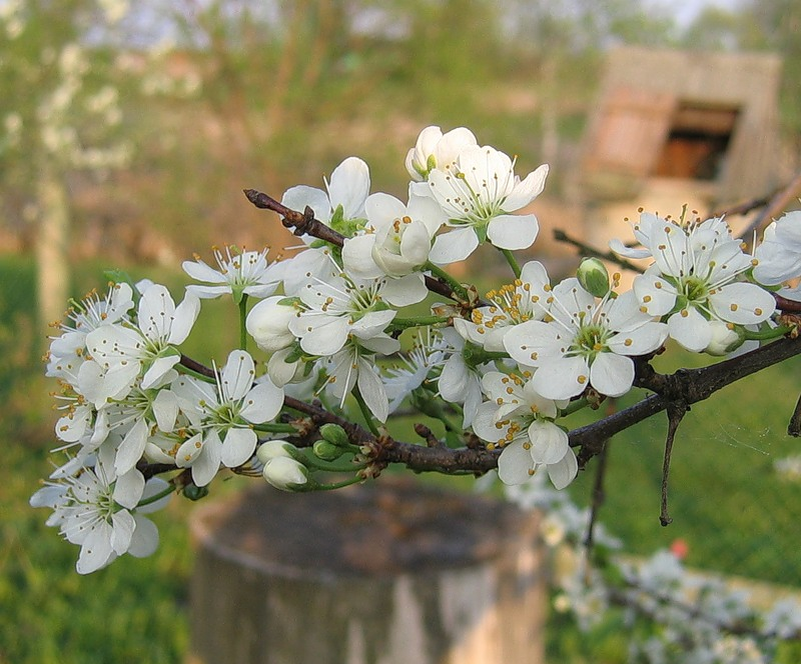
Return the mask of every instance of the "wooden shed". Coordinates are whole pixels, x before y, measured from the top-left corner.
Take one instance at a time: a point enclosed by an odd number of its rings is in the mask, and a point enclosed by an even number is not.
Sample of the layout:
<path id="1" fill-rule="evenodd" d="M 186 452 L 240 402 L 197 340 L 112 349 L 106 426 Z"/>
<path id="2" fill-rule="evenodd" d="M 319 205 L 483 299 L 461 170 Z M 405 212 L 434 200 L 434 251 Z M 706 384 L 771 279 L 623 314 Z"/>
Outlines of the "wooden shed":
<path id="1" fill-rule="evenodd" d="M 771 54 L 737 54 L 622 47 L 610 51 L 599 94 L 582 146 L 581 177 L 583 198 L 600 208 L 611 205 L 615 209 L 642 205 L 652 210 L 655 205 L 687 202 L 701 211 L 766 194 L 779 184 L 778 95 L 782 60 Z M 665 209 L 663 214 L 677 214 L 680 209 Z"/>

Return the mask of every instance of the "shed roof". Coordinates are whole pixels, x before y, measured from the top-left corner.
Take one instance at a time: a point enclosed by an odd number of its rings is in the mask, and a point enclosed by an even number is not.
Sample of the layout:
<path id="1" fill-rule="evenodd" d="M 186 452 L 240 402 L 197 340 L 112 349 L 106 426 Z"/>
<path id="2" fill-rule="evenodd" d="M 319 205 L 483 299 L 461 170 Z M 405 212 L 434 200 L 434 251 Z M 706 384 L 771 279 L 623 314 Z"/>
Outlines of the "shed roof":
<path id="1" fill-rule="evenodd" d="M 737 54 L 622 47 L 610 51 L 597 103 L 590 119 L 583 147 L 582 166 L 583 178 L 592 195 L 619 198 L 635 195 L 646 179 L 657 175 L 668 144 L 677 136 L 689 137 L 682 148 L 693 149 L 693 137 L 718 137 L 712 148 L 718 150 L 720 158 L 706 179 L 714 181 L 717 201 L 730 202 L 764 194 L 777 184 L 778 106 L 781 60 L 777 55 L 759 53 Z M 681 151 L 682 145 L 671 145 L 674 150 Z"/>

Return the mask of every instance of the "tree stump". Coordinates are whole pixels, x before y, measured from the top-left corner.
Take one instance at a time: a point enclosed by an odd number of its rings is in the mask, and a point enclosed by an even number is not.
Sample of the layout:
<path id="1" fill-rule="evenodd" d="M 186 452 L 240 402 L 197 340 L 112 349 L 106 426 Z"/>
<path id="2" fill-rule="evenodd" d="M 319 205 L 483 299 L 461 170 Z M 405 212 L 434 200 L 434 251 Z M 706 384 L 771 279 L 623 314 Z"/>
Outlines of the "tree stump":
<path id="1" fill-rule="evenodd" d="M 448 493 L 411 482 L 382 481 L 329 493 L 288 494 L 266 487 L 196 509 L 190 524 L 198 550 L 191 586 L 191 664 L 537 664 L 543 661 L 544 576 L 537 515 L 485 497 Z"/>

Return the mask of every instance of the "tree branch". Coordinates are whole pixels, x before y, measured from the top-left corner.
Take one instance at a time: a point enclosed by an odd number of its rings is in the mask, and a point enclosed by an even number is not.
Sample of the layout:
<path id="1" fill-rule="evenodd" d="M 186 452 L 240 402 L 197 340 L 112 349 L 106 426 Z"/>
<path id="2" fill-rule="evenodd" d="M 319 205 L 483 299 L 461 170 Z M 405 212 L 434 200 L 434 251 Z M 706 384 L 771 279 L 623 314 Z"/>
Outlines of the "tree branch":
<path id="1" fill-rule="evenodd" d="M 244 194 L 253 205 L 261 209 L 267 209 L 277 213 L 282 217 L 282 224 L 296 236 L 309 235 L 341 248 L 346 238 L 339 233 L 315 218 L 313 210 L 307 206 L 303 213 L 290 209 L 266 194 L 253 189 L 244 189 Z M 466 306 L 470 305 L 474 306 L 479 303 L 463 302 L 452 290 L 449 285 L 429 275 L 425 275 L 425 283 L 428 290 Z"/>
<path id="2" fill-rule="evenodd" d="M 657 374 L 644 360 L 638 363 L 636 385 L 656 392 L 632 406 L 595 422 L 575 429 L 568 434 L 571 447 L 582 447 L 579 455 L 580 467 L 584 467 L 589 459 L 601 453 L 608 438 L 662 411 L 680 404 L 687 408 L 693 404 L 706 399 L 724 387 L 750 375 L 801 353 L 801 339 L 784 338 L 746 354 L 706 367 L 695 369 L 682 369 L 671 375 Z M 334 423 L 343 427 L 352 442 L 365 448 L 376 474 L 390 464 L 399 463 L 416 472 L 434 471 L 449 474 L 470 473 L 479 475 L 496 468 L 500 452 L 487 450 L 473 445 L 457 448 L 434 444 L 431 438 L 427 436 L 425 445 L 400 441 L 386 435 L 378 437 L 342 416 L 329 412 L 318 403 L 306 403 L 290 397 L 285 397 L 285 406 L 308 417 L 310 424 L 308 432 L 299 434 L 298 441 L 301 446 L 309 446 L 317 439 L 316 430 L 324 423 Z M 182 364 L 201 374 L 213 376 L 213 371 L 183 355 Z"/>

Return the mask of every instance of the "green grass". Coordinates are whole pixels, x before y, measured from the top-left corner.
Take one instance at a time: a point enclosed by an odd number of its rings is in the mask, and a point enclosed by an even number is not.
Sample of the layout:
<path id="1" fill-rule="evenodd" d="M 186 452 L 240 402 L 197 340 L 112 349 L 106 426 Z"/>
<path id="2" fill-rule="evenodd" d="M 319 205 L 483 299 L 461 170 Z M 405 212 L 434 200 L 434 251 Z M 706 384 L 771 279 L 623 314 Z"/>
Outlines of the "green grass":
<path id="1" fill-rule="evenodd" d="M 730 386 L 693 407 L 680 426 L 673 449 L 669 489 L 669 509 L 674 522 L 665 528 L 660 525 L 661 473 L 667 417 L 662 414 L 615 437 L 610 445 L 605 504 L 600 519 L 626 542 L 630 552 L 644 554 L 669 546 L 675 539 L 683 539 L 689 547 L 687 565 L 801 587 L 801 532 L 797 527 L 797 505 L 801 504 L 801 483 L 779 478 L 772 468 L 775 460 L 799 453 L 799 441 L 786 435 L 787 424 L 798 396 L 799 357 Z M 586 502 L 596 475 L 593 462 L 571 489 L 575 497 Z M 699 358 L 681 355 L 681 360 L 698 362 Z"/>
<path id="2" fill-rule="evenodd" d="M 54 445 L 51 429 L 54 418 L 47 393 L 55 387 L 39 375 L 40 334 L 32 332 L 33 270 L 28 260 L 0 259 L 0 411 L 3 422 L 0 444 L 5 453 L 0 478 L 0 664 L 69 664 L 138 662 L 145 651 L 149 662 L 177 662 L 184 656 L 188 639 L 186 595 L 192 557 L 185 521 L 193 505 L 176 498 L 168 509 L 155 515 L 163 539 L 158 553 L 141 561 L 127 556 L 106 569 L 84 578 L 74 572 L 77 548 L 61 541 L 56 531 L 43 525 L 48 511 L 29 508 L 28 499 L 48 471 L 47 450 Z M 771 467 L 776 459 L 799 452 L 799 442 L 784 435 L 798 392 L 799 359 L 735 384 L 694 407 L 681 426 L 674 450 L 670 494 L 673 525 L 663 529 L 659 524 L 659 491 L 665 425 L 662 415 L 613 439 L 602 519 L 636 553 L 647 554 L 682 537 L 689 545 L 688 565 L 788 584 L 801 585 L 801 536 L 795 516 L 801 500 L 801 484 L 778 479 Z M 611 622 L 585 640 L 560 617 L 554 615 L 549 631 L 554 662 L 623 662 L 626 647 L 618 625 Z M 238 334 L 234 313 L 223 303 L 204 303 L 200 319 L 212 340 L 193 334 L 186 350 L 203 362 L 222 361 Z M 76 295 L 103 283 L 100 265 L 87 265 L 76 275 Z M 594 479 L 594 463 L 570 489 L 577 498 L 586 500 Z M 182 277 L 165 272 L 154 277 L 169 284 L 179 299 Z M 146 271 L 134 269 L 133 277 L 143 277 Z"/>

